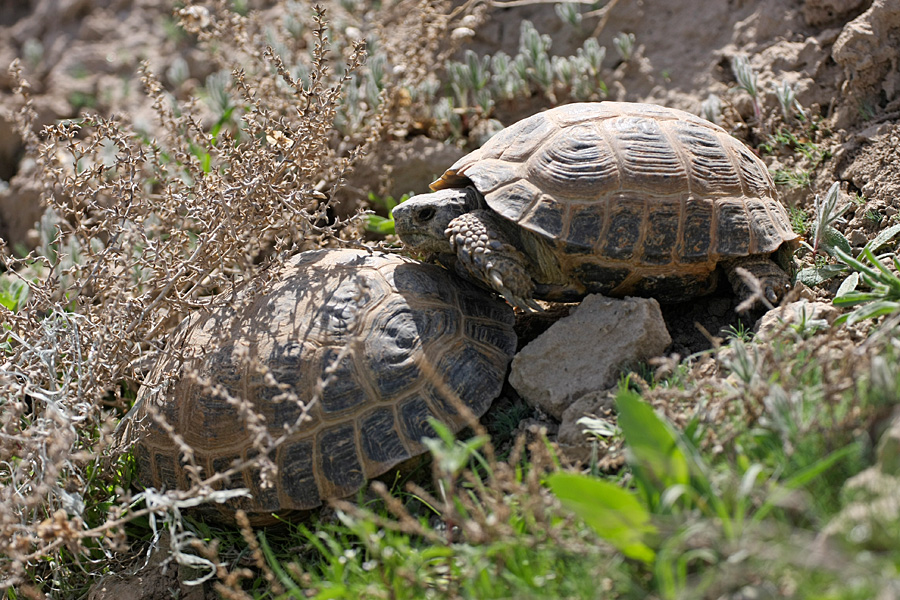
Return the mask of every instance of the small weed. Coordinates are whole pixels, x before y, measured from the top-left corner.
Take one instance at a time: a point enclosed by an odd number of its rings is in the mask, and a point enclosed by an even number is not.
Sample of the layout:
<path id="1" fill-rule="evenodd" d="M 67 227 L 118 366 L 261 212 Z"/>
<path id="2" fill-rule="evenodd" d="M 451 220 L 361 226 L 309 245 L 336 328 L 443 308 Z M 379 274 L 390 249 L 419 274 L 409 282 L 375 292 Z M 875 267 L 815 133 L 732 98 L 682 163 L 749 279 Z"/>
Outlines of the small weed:
<path id="1" fill-rule="evenodd" d="M 804 236 L 808 233 L 810 226 L 810 218 L 807 212 L 797 207 L 788 207 L 788 209 L 792 230 L 799 235 Z"/>
<path id="2" fill-rule="evenodd" d="M 884 214 L 874 209 L 869 208 L 864 214 L 864 219 L 865 219 L 877 225 L 881 223 L 884 218 Z"/>
<path id="3" fill-rule="evenodd" d="M 809 187 L 811 182 L 811 175 L 809 171 L 803 170 L 790 170 L 778 169 L 773 174 L 773 179 L 776 185 L 794 188 Z"/>
<path id="4" fill-rule="evenodd" d="M 724 332 L 726 336 L 726 338 L 731 339 L 739 340 L 743 342 L 748 342 L 752 340 L 754 334 L 752 330 L 748 328 L 743 321 L 738 321 L 737 325 L 731 325 L 726 328 Z"/>

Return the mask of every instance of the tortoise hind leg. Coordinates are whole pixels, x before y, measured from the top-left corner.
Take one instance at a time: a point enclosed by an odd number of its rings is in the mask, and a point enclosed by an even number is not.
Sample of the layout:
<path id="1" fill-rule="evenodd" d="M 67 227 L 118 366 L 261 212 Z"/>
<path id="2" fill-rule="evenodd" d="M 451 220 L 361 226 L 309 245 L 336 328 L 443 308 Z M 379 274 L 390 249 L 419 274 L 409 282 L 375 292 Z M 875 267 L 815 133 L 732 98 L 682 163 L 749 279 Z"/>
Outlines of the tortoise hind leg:
<path id="1" fill-rule="evenodd" d="M 754 291 L 740 275 L 736 269 L 740 268 L 745 269 L 754 278 L 759 281 L 763 298 L 773 305 L 777 305 L 784 297 L 791 288 L 791 281 L 788 273 L 777 264 L 768 256 L 749 256 L 726 261 L 723 265 L 727 277 L 733 289 L 742 302 L 752 299 L 754 295 Z M 759 299 L 754 303 L 759 305 Z"/>
<path id="2" fill-rule="evenodd" d="M 456 255 L 456 269 L 463 275 L 499 293 L 512 305 L 523 309 L 541 311 L 540 307 L 533 299 L 534 282 L 528 271 L 526 257 L 513 244 L 504 233 L 504 229 L 493 213 L 485 210 L 474 210 L 452 220 L 445 232 Z"/>

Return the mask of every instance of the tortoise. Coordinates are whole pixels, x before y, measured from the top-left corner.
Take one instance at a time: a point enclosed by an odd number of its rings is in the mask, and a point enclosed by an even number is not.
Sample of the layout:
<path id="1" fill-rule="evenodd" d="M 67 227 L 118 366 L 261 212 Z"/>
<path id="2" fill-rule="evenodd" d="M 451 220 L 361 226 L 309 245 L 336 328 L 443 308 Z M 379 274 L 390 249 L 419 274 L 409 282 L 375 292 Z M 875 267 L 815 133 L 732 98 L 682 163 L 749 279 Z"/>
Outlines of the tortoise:
<path id="1" fill-rule="evenodd" d="M 533 300 L 576 301 L 593 292 L 619 298 L 628 295 L 651 296 L 665 302 L 682 301 L 714 291 L 720 266 L 739 295 L 751 295 L 734 269 L 744 267 L 761 281 L 766 298 L 774 304 L 791 285 L 784 267 L 799 242 L 765 165 L 751 150 L 720 127 L 684 111 L 641 103 L 600 102 L 563 105 L 528 117 L 495 134 L 484 146 L 458 160 L 430 186 L 434 193 L 414 196 L 393 209 L 396 233 L 411 251 L 430 255 L 449 268 L 503 295 L 513 305 L 527 310 L 540 308 Z"/>
<path id="2" fill-rule="evenodd" d="M 222 308 L 189 316 L 182 322 L 141 389 L 129 420 L 128 441 L 135 443 L 137 482 L 145 488 L 187 489 L 190 478 L 177 443 L 150 414 L 157 411 L 191 449 L 204 477 L 225 471 L 236 460 L 254 457 L 253 430 L 236 405 L 241 398 L 264 420 L 263 433 L 276 439 L 287 431 L 286 440 L 270 456 L 278 469 L 271 488 L 262 486 L 259 468 L 240 471 L 224 488 L 247 488 L 253 497 L 232 499 L 206 514 L 226 523 L 238 508 L 246 511 L 252 523 L 265 524 L 274 518 L 317 508 L 327 499 L 351 496 L 369 480 L 424 452 L 422 438 L 435 435 L 428 419 L 434 417 L 456 432 L 469 422 L 466 411 L 479 418 L 499 393 L 516 343 L 512 308 L 495 295 L 456 277 L 441 267 L 374 251 L 330 249 L 298 253 L 256 296 L 242 294 Z M 308 418 L 298 424 L 304 405 L 309 406 Z"/>

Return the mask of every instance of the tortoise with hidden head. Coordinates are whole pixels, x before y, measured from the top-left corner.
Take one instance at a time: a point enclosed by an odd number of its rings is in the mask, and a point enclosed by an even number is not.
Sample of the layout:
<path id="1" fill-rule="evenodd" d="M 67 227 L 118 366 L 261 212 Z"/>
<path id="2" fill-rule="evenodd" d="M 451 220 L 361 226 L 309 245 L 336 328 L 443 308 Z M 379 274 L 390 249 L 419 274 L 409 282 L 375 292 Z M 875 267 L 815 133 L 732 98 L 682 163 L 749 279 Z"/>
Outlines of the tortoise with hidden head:
<path id="1" fill-rule="evenodd" d="M 271 520 L 271 514 L 314 509 L 326 499 L 351 496 L 368 480 L 425 451 L 420 439 L 434 434 L 427 420 L 433 416 L 458 432 L 467 422 L 460 410 L 463 405 L 479 418 L 499 393 L 516 343 L 511 307 L 483 289 L 460 280 L 439 266 L 421 264 L 392 255 L 354 250 L 323 250 L 302 253 L 291 259 L 263 293 L 205 314 L 187 317 L 141 389 L 126 434 L 136 444 L 137 478 L 144 487 L 186 488 L 190 481 L 177 445 L 148 412 L 156 409 L 192 449 L 204 477 L 225 470 L 237 459 L 249 459 L 255 452 L 250 428 L 232 399 L 245 399 L 264 420 L 264 430 L 274 439 L 291 427 L 286 440 L 271 456 L 278 468 L 273 487 L 262 488 L 258 469 L 242 471 L 226 488 L 248 487 L 253 497 L 228 501 L 218 516 L 230 517 L 240 507 L 258 524 Z M 308 419 L 298 424 L 303 412 L 297 399 L 309 405 Z M 298 398 L 290 399 L 283 392 L 293 392 Z M 253 368 L 254 360 L 265 368 Z"/>
<path id="2" fill-rule="evenodd" d="M 744 145 L 716 125 L 682 111 L 647 104 L 606 102 L 569 104 L 531 116 L 499 132 L 482 147 L 457 161 L 431 187 L 434 193 L 414 197 L 393 209 L 396 231 L 411 251 L 433 254 L 448 267 L 502 294 L 511 304 L 524 308 L 538 308 L 533 298 L 571 302 L 591 293 L 652 296 L 664 301 L 680 301 L 711 292 L 717 279 L 716 266 L 722 266 L 739 295 L 748 294 L 734 268 L 743 267 L 760 279 L 769 302 L 776 302 L 790 286 L 789 276 L 773 259 L 788 258 L 798 242 L 765 165 Z"/>

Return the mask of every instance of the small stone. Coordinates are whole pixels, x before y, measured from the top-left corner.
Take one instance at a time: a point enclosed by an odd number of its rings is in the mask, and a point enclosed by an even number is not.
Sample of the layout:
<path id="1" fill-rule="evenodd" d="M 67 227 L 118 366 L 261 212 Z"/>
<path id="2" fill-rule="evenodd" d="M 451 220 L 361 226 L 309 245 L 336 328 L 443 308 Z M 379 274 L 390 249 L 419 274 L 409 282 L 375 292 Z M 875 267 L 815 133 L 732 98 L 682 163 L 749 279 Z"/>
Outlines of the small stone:
<path id="1" fill-rule="evenodd" d="M 803 299 L 796 302 L 770 310 L 763 315 L 756 326 L 757 340 L 762 341 L 770 338 L 786 326 L 796 326 L 802 324 L 807 328 L 816 328 L 821 329 L 828 328 L 841 313 L 839 309 L 829 303 L 811 301 Z"/>
<path id="2" fill-rule="evenodd" d="M 524 399 L 557 419 L 562 419 L 564 411 L 577 399 L 588 393 L 603 390 L 615 384 L 622 369 L 661 354 L 671 343 L 657 300 L 638 298 L 613 299 L 591 294 L 570 315 L 558 321 L 545 332 L 522 349 L 513 360 L 509 381 Z"/>
<path id="3" fill-rule="evenodd" d="M 864 246 L 868 241 L 868 237 L 862 229 L 855 229 L 851 231 L 847 237 L 848 240 L 853 247 L 860 247 Z"/>

